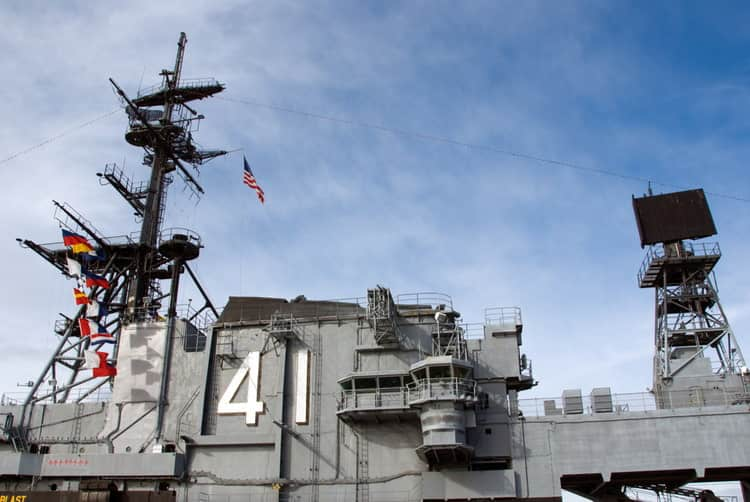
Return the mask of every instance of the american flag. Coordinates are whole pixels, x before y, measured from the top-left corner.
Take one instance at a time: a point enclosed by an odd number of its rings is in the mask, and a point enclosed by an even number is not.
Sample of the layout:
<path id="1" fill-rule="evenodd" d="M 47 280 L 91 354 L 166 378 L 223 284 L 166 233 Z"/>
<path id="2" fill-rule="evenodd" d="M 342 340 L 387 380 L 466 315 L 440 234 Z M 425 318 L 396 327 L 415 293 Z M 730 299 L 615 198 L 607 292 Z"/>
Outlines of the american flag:
<path id="1" fill-rule="evenodd" d="M 264 196 L 264 192 L 257 182 L 245 157 L 243 156 L 244 167 L 243 174 L 243 183 L 255 191 L 260 202 L 264 203 L 265 198 Z"/>

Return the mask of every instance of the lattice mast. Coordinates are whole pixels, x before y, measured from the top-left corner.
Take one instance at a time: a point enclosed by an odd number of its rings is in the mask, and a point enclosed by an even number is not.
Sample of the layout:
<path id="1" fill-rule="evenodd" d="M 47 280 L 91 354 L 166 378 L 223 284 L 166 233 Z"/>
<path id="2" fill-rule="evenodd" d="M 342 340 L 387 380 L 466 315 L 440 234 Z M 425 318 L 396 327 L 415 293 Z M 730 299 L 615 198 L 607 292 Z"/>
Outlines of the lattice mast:
<path id="1" fill-rule="evenodd" d="M 134 100 L 129 99 L 122 89 L 111 79 L 112 84 L 125 103 L 130 120 L 130 127 L 125 138 L 130 144 L 145 148 L 144 165 L 151 165 L 151 174 L 143 205 L 142 220 L 136 269 L 129 290 L 127 305 L 132 318 L 137 319 L 159 302 L 160 291 L 154 287 L 155 270 L 160 264 L 158 247 L 163 219 L 167 185 L 171 182 L 170 173 L 177 170 L 195 194 L 204 192 L 192 174 L 181 162 L 188 163 L 195 169 L 206 160 L 225 154 L 225 151 L 199 151 L 193 143 L 192 133 L 203 116 L 186 104 L 191 101 L 205 98 L 222 91 L 224 86 L 212 79 L 183 82 L 181 78 L 185 47 L 187 42 L 185 33 L 181 33 L 173 71 L 162 70 L 162 85 L 142 92 Z"/>
<path id="2" fill-rule="evenodd" d="M 703 192 L 701 189 L 632 199 L 642 245 L 650 246 L 638 275 L 639 287 L 653 288 L 655 293 L 655 307 L 653 389 L 659 405 L 666 407 L 673 406 L 703 404 L 711 397 L 706 394 L 720 390 L 715 382 L 721 382 L 721 391 L 731 391 L 742 387 L 742 374 L 747 372 L 743 356 L 720 301 L 714 278 L 714 268 L 722 255 L 718 243 L 692 242 L 687 241 L 713 236 L 717 232 Z"/>
<path id="3" fill-rule="evenodd" d="M 228 153 L 222 150 L 199 150 L 195 144 L 192 135 L 203 117 L 187 104 L 191 101 L 206 98 L 224 90 L 224 86 L 214 79 L 182 80 L 181 75 L 187 37 L 181 32 L 174 70 L 162 70 L 162 84 L 142 91 L 133 100 L 110 78 L 112 84 L 123 101 L 130 124 L 125 136 L 127 142 L 144 150 L 143 164 L 151 168 L 148 182 L 133 183 L 116 164 L 109 164 L 98 175 L 102 185 L 109 184 L 119 193 L 142 220 L 140 234 L 134 240 L 126 236 L 106 237 L 90 222 L 68 204 L 55 202 L 55 218 L 63 229 L 85 237 L 102 260 L 89 260 L 84 265 L 87 270 L 107 280 L 109 287 L 92 287 L 87 300 L 97 302 L 105 312 L 97 321 L 116 340 L 125 324 L 146 319 L 170 324 L 176 315 L 180 275 L 186 270 L 204 299 L 203 306 L 187 315 L 191 322 L 200 315 L 218 314 L 187 262 L 197 257 L 202 246 L 199 235 L 187 229 L 162 229 L 167 188 L 172 181 L 172 173 L 177 172 L 195 196 L 204 192 L 193 174 L 203 162 Z M 54 326 L 59 341 L 51 357 L 30 390 L 18 428 L 22 428 L 33 405 L 40 402 L 65 402 L 73 399 L 70 391 L 82 384 L 87 390 L 74 397 L 77 401 L 83 399 L 109 380 L 83 374 L 84 352 L 93 344 L 80 327 L 80 321 L 88 316 L 86 306 L 81 306 L 74 315 L 62 317 Z M 71 251 L 62 243 L 40 244 L 28 239 L 18 239 L 20 244 L 38 254 L 65 275 L 75 277 L 70 268 Z M 162 302 L 170 300 L 165 318 L 160 314 Z M 116 363 L 118 344 L 110 352 L 110 362 Z M 161 281 L 168 281 L 168 292 L 162 294 Z"/>

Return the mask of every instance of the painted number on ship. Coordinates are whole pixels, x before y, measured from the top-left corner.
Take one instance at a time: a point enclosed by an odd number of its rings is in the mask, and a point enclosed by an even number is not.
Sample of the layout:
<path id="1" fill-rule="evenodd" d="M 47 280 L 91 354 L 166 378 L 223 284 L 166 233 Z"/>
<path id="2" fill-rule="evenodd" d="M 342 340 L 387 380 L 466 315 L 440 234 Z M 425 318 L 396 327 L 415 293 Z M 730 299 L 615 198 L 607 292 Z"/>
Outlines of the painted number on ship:
<path id="1" fill-rule="evenodd" d="M 245 421 L 247 425 L 257 425 L 257 415 L 264 412 L 264 403 L 259 400 L 260 364 L 261 352 L 255 351 L 248 353 L 243 362 L 232 378 L 218 403 L 217 415 L 245 414 Z M 307 423 L 309 395 L 309 372 L 310 354 L 307 349 L 297 352 L 296 363 L 297 378 L 295 380 L 295 421 L 299 424 Z M 234 401 L 242 385 L 247 380 L 247 392 L 245 402 Z"/>

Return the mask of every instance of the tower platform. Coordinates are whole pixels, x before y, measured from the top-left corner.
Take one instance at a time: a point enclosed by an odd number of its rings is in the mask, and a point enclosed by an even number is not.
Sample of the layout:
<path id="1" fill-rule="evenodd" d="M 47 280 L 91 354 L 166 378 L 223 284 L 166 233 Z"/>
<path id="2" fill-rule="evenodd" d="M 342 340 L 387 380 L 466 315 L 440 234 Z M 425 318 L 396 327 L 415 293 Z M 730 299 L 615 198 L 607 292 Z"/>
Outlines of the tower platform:
<path id="1" fill-rule="evenodd" d="M 686 277 L 701 272 L 705 275 L 709 274 L 721 257 L 721 252 L 718 243 L 705 243 L 689 244 L 685 243 L 681 247 L 680 252 L 675 252 L 666 245 L 655 245 L 650 248 L 641 266 L 638 276 L 639 286 L 643 288 L 651 288 L 665 285 L 662 281 L 666 278 L 666 286 L 678 285 L 684 282 Z"/>

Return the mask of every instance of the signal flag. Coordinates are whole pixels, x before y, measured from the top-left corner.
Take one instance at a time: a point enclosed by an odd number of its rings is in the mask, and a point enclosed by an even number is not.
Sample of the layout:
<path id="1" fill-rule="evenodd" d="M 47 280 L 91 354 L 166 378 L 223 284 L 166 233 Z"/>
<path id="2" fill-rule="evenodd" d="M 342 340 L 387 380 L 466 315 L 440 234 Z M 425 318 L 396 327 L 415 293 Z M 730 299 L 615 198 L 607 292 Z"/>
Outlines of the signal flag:
<path id="1" fill-rule="evenodd" d="M 91 300 L 89 300 L 88 296 L 81 290 L 77 288 L 73 288 L 73 293 L 75 300 L 75 304 L 78 305 L 85 305 L 90 304 Z"/>
<path id="2" fill-rule="evenodd" d="M 94 252 L 94 248 L 85 237 L 70 231 L 62 229 L 63 241 L 63 245 L 70 247 L 74 254 L 86 253 L 90 253 Z"/>

